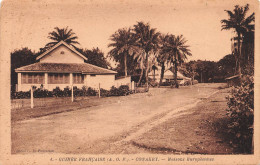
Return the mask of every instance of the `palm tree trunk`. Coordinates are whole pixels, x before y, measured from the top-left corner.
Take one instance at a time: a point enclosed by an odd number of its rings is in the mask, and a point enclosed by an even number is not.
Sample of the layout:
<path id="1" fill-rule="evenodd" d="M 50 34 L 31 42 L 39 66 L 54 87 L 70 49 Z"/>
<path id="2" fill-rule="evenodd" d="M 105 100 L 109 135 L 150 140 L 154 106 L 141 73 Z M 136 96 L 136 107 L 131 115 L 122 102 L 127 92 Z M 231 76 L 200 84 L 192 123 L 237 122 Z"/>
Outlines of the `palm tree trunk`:
<path id="1" fill-rule="evenodd" d="M 175 65 L 174 74 L 175 78 L 174 76 L 175 82 L 175 87 L 178 88 L 179 88 L 179 86 L 177 80 L 177 64 L 178 66 L 177 61 L 177 57 L 176 59 L 177 54 L 175 54 Z"/>
<path id="2" fill-rule="evenodd" d="M 137 84 L 137 86 L 139 86 L 141 82 L 143 75 L 143 67 L 141 70 L 141 74 L 139 78 L 139 80 Z"/>
<path id="3" fill-rule="evenodd" d="M 160 77 L 159 88 L 162 83 L 163 77 L 164 77 L 165 65 L 163 61 L 161 64 L 161 73 Z"/>
<path id="4" fill-rule="evenodd" d="M 127 53 L 125 51 L 124 55 L 124 59 L 125 71 L 125 77 L 127 77 Z"/>
<path id="5" fill-rule="evenodd" d="M 149 90 L 149 86 L 148 81 L 149 80 L 148 77 L 149 66 L 148 57 L 148 53 L 146 53 L 146 84 L 147 90 Z"/>
<path id="6" fill-rule="evenodd" d="M 239 84 L 241 84 L 241 51 L 240 36 L 240 32 L 237 32 L 238 36 L 238 70 L 239 80 Z"/>
<path id="7" fill-rule="evenodd" d="M 155 81 L 155 69 L 153 69 L 153 81 Z"/>

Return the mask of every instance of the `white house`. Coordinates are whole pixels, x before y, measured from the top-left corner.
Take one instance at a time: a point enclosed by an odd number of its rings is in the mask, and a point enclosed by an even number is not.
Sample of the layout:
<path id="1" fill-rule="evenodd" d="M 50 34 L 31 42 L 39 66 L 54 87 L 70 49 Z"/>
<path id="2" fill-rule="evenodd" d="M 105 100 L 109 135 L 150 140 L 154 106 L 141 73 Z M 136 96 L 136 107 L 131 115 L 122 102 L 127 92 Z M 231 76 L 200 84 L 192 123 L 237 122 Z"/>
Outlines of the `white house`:
<path id="1" fill-rule="evenodd" d="M 153 69 L 149 74 L 148 76 L 152 79 L 155 78 L 155 81 L 158 82 L 160 81 L 161 69 L 162 68 L 158 66 L 158 67 L 157 71 L 156 69 L 154 73 Z M 174 76 L 173 72 L 169 69 L 166 69 L 164 72 L 164 76 L 162 82 L 172 81 L 174 80 Z M 186 81 L 191 80 L 191 78 L 186 77 L 178 71 L 177 72 L 177 79 L 180 80 L 180 84 L 182 84 Z"/>
<path id="2" fill-rule="evenodd" d="M 71 87 L 72 85 L 80 88 L 83 86 L 95 88 L 98 88 L 99 84 L 101 88 L 109 90 L 115 83 L 115 75 L 117 72 L 90 64 L 84 62 L 87 58 L 63 41 L 61 41 L 35 59 L 40 62 L 18 68 L 15 70 L 18 74 L 18 91 L 28 91 L 32 85 L 38 87 L 42 85 L 45 89 L 50 90 L 60 86 L 60 90 L 68 86 Z"/>

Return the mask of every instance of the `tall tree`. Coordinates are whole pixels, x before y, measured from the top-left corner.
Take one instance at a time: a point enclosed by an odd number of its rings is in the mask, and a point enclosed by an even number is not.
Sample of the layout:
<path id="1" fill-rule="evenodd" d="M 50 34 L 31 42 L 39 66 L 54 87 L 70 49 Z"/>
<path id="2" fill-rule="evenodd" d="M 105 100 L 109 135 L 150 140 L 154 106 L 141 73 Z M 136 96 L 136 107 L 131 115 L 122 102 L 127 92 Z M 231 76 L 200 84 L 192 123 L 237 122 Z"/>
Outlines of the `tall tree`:
<path id="1" fill-rule="evenodd" d="M 111 68 L 111 67 L 110 63 L 109 63 L 104 55 L 104 54 L 97 46 L 96 48 L 88 49 L 81 49 L 77 48 L 76 50 L 82 54 L 86 57 L 87 57 L 87 58 L 86 62 L 90 64 L 91 64 L 104 68 L 109 69 L 107 68 Z"/>
<path id="2" fill-rule="evenodd" d="M 14 91 L 15 91 L 15 84 L 17 84 L 17 73 L 15 73 L 15 69 L 16 69 L 23 66 L 31 64 L 36 62 L 36 57 L 35 52 L 31 51 L 32 50 L 26 47 L 18 50 L 14 50 L 11 54 L 11 90 Z"/>
<path id="3" fill-rule="evenodd" d="M 68 27 L 64 28 L 61 28 L 61 29 L 57 27 L 53 28 L 55 29 L 54 31 L 50 32 L 48 38 L 54 41 L 47 43 L 45 47 L 48 48 L 52 47 L 53 46 L 59 42 L 62 41 L 66 42 L 67 44 L 73 46 L 75 48 L 76 48 L 75 44 L 79 44 L 77 40 L 78 38 L 74 32 L 73 33 L 72 29 L 68 29 Z"/>
<path id="4" fill-rule="evenodd" d="M 167 45 L 167 41 L 169 36 L 168 34 L 166 35 L 162 35 L 164 34 L 160 35 L 160 51 L 157 57 L 157 61 L 161 67 L 161 71 L 160 76 L 159 87 L 162 83 L 163 77 L 164 77 L 165 67 L 165 62 L 167 61 L 168 57 L 168 53 L 166 49 L 165 48 Z"/>
<path id="5" fill-rule="evenodd" d="M 191 53 L 188 45 L 186 45 L 187 40 L 181 35 L 176 36 L 174 35 L 169 35 L 166 39 L 166 43 L 164 47 L 163 48 L 166 54 L 167 53 L 168 53 L 168 57 L 167 62 L 173 64 L 174 66 L 173 72 L 174 74 L 175 87 L 178 88 L 179 86 L 177 81 L 177 77 L 178 65 L 179 64 L 183 63 L 187 58 L 187 56 L 191 56 L 192 55 Z"/>
<path id="6" fill-rule="evenodd" d="M 144 53 L 140 53 L 139 52 L 140 56 L 145 56 L 144 58 L 145 62 L 144 62 L 146 66 L 145 67 L 146 85 L 148 89 L 148 82 L 149 64 L 149 57 L 156 54 L 159 50 L 159 39 L 160 33 L 156 31 L 156 29 L 155 28 L 151 28 L 149 24 L 147 22 L 146 24 L 142 22 L 137 22 L 136 26 L 135 24 L 134 27 L 135 36 L 137 39 L 137 43 L 140 49 L 142 49 L 142 52 Z"/>
<path id="7" fill-rule="evenodd" d="M 255 21 L 255 13 L 252 13 L 250 16 L 246 17 L 247 13 L 249 9 L 249 5 L 248 4 L 243 7 L 236 5 L 233 11 L 233 12 L 229 10 L 225 10 L 230 18 L 221 20 L 222 26 L 222 30 L 227 30 L 234 29 L 237 35 L 237 39 L 236 37 L 237 43 L 237 57 L 238 73 L 241 80 L 241 46 L 243 35 L 244 34 L 253 29 L 254 29 L 254 25 L 251 23 Z"/>
<path id="8" fill-rule="evenodd" d="M 125 76 L 126 78 L 128 70 L 127 69 L 127 58 L 135 53 L 137 53 L 139 49 L 136 45 L 136 39 L 130 28 L 127 29 L 123 28 L 125 29 L 120 29 L 113 34 L 110 38 L 110 40 L 113 42 L 109 44 L 108 47 L 113 47 L 113 49 L 108 52 L 109 56 L 114 58 L 116 62 L 124 62 Z M 123 61 L 122 59 L 123 56 Z"/>

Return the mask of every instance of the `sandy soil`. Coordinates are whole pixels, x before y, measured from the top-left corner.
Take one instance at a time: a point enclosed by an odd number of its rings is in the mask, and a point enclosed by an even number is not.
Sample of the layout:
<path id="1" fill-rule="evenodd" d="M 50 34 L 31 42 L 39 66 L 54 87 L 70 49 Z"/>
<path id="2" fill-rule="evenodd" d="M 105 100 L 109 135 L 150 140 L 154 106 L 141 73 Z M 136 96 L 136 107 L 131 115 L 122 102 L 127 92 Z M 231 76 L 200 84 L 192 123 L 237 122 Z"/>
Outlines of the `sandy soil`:
<path id="1" fill-rule="evenodd" d="M 148 93 L 137 94 L 123 97 L 111 98 L 107 98 L 106 104 L 102 104 L 94 107 L 84 108 L 80 110 L 45 116 L 27 120 L 18 121 L 12 123 L 12 153 L 18 153 L 23 154 L 35 152 L 40 153 L 48 152 L 63 153 L 112 153 L 140 153 L 151 152 L 146 149 L 133 144 L 133 140 L 139 137 L 149 137 L 144 134 L 151 131 L 150 130 L 168 121 L 171 121 L 171 118 L 166 116 L 175 116 L 181 113 L 188 113 L 195 103 L 208 97 L 218 90 L 219 84 L 198 84 L 193 86 L 183 87 L 179 89 L 155 88 L 151 89 Z M 157 136 L 159 132 L 155 131 L 154 136 Z M 153 137 L 155 142 L 157 139 Z"/>

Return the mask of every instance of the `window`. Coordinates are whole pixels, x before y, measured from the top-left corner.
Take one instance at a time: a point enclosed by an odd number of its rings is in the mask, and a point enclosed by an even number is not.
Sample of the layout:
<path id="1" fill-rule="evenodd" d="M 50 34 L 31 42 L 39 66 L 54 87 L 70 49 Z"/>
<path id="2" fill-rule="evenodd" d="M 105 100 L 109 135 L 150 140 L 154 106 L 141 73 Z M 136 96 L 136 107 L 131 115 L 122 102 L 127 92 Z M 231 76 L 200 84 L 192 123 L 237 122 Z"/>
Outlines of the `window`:
<path id="1" fill-rule="evenodd" d="M 84 75 L 79 73 L 75 74 L 73 74 L 73 84 L 83 84 L 84 82 Z"/>
<path id="2" fill-rule="evenodd" d="M 48 76 L 48 84 L 69 84 L 69 74 L 67 73 L 49 73 Z"/>
<path id="3" fill-rule="evenodd" d="M 22 84 L 43 84 L 44 82 L 44 73 L 22 73 Z"/>

